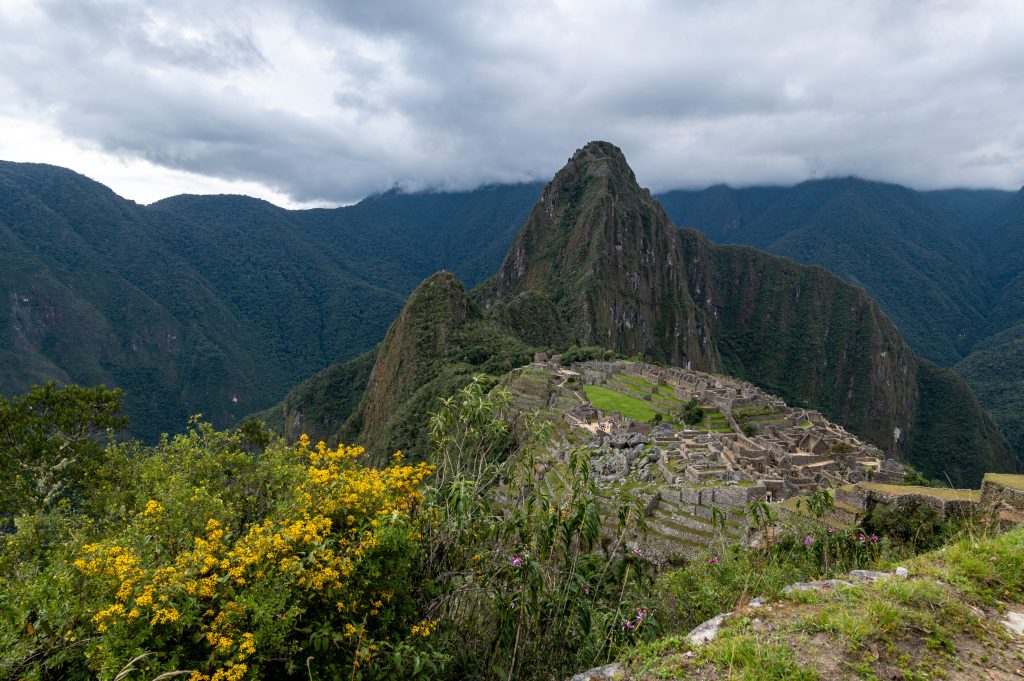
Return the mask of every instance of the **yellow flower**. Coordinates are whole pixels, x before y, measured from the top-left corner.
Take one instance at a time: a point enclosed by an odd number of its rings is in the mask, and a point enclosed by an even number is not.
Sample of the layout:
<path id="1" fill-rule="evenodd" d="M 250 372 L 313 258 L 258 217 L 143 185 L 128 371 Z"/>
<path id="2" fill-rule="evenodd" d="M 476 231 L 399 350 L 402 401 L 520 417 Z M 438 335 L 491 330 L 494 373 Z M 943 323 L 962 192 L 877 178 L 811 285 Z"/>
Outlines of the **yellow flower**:
<path id="1" fill-rule="evenodd" d="M 241 655 L 247 657 L 255 653 L 255 648 L 254 635 L 251 633 L 244 633 L 238 648 Z"/>

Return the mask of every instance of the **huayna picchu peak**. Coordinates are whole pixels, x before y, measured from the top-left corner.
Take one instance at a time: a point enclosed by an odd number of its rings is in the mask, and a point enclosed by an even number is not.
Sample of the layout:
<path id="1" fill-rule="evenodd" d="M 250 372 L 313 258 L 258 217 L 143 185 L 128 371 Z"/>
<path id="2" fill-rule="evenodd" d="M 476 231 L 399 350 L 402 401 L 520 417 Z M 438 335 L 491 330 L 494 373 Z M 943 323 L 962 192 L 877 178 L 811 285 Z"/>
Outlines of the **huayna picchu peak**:
<path id="1" fill-rule="evenodd" d="M 386 411 L 405 414 L 401 431 L 409 441 L 424 441 L 414 434 L 433 405 L 424 397 L 442 394 L 436 383 L 480 369 L 499 375 L 536 349 L 559 353 L 572 348 L 596 347 L 620 357 L 639 357 L 661 364 L 735 376 L 771 391 L 796 406 L 816 409 L 890 456 L 906 461 L 931 477 L 947 477 L 955 483 L 977 483 L 986 471 L 1017 471 L 1019 462 L 961 379 L 949 371 L 918 359 L 869 294 L 818 267 L 803 265 L 747 247 L 715 245 L 694 230 L 677 229 L 648 191 L 640 187 L 619 148 L 605 142 L 591 142 L 573 155 L 545 189 L 512 244 L 498 273 L 469 294 L 471 313 L 460 303 L 444 306 L 445 332 L 439 335 L 434 325 L 425 344 L 404 337 L 424 295 L 414 294 L 379 349 L 363 408 L 341 432 L 368 441 L 402 445 L 393 422 L 371 404 L 393 405 Z M 454 290 L 448 274 L 423 285 Z M 287 422 L 290 414 L 272 413 L 273 422 Z M 416 368 L 399 376 L 399 367 Z"/>
<path id="2" fill-rule="evenodd" d="M 506 302 L 527 291 L 550 297 L 573 341 L 582 345 L 599 345 L 626 355 L 641 354 L 673 364 L 707 370 L 721 369 L 716 349 L 707 334 L 708 324 L 688 292 L 681 240 L 659 204 L 638 184 L 620 149 L 605 142 L 593 142 L 578 151 L 543 191 L 540 199 L 514 241 L 497 276 L 496 296 Z"/>

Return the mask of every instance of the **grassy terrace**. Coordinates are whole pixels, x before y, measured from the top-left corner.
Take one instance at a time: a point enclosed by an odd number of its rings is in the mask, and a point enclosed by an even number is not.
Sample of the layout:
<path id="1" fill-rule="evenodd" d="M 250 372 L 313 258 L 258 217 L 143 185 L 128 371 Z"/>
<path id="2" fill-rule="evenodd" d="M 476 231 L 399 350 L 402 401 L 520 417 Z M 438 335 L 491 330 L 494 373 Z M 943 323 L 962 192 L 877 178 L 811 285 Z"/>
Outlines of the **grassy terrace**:
<path id="1" fill-rule="evenodd" d="M 733 413 L 737 418 L 741 417 L 771 416 L 777 413 L 775 408 L 770 405 L 762 405 L 760 406 L 755 406 L 737 407 L 733 409 Z"/>
<path id="2" fill-rule="evenodd" d="M 980 490 L 966 490 L 939 488 L 873 483 L 858 483 L 862 488 L 872 490 L 891 495 L 898 495 L 917 494 L 934 497 L 945 500 L 980 501 Z"/>
<path id="3" fill-rule="evenodd" d="M 674 389 L 670 386 L 666 385 L 660 385 L 656 387 L 657 392 L 664 397 L 680 402 L 683 402 L 675 397 L 675 393 Z"/>
<path id="4" fill-rule="evenodd" d="M 613 373 L 614 378 L 621 382 L 630 384 L 636 388 L 649 391 L 654 390 L 655 389 L 655 385 L 646 380 L 635 376 L 623 373 Z"/>
<path id="5" fill-rule="evenodd" d="M 622 373 L 615 373 L 609 382 L 610 387 L 620 386 L 625 390 L 651 396 L 654 401 L 670 408 L 683 405 L 683 401 L 675 397 L 673 387 L 666 385 L 655 385 L 641 378 Z"/>
<path id="6" fill-rule="evenodd" d="M 584 386 L 584 391 L 591 403 L 598 409 L 605 412 L 617 411 L 626 417 L 639 421 L 649 421 L 657 413 L 650 403 L 635 397 L 624 394 L 603 386 L 589 386 Z"/>
<path id="7" fill-rule="evenodd" d="M 716 410 L 713 411 L 705 409 L 705 428 L 714 432 L 727 433 L 733 432 L 725 416 L 720 412 Z"/>
<path id="8" fill-rule="evenodd" d="M 984 479 L 1003 486 L 1007 488 L 1024 491 L 1024 475 L 1001 474 L 993 473 L 987 473 Z"/>

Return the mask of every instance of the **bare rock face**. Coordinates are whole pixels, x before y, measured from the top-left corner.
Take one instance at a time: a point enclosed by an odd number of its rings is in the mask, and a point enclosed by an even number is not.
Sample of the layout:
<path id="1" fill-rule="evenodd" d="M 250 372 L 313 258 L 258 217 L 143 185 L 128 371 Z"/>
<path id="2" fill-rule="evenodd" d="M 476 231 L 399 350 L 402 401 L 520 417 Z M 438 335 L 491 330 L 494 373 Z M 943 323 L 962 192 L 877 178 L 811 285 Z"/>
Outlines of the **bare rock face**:
<path id="1" fill-rule="evenodd" d="M 576 152 L 545 189 L 540 200 L 513 243 L 497 276 L 497 296 L 508 300 L 528 291 L 542 292 L 552 300 L 573 340 L 583 345 L 600 345 L 624 354 L 646 354 L 664 362 L 711 371 L 721 368 L 716 349 L 708 332 L 709 325 L 688 292 L 680 236 L 659 205 L 645 189 L 640 188 L 620 149 L 605 142 L 592 142 Z"/>
<path id="2" fill-rule="evenodd" d="M 688 634 L 687 639 L 694 645 L 700 645 L 712 641 L 717 636 L 719 629 L 732 614 L 731 612 L 718 615 L 704 622 L 696 627 Z"/>
<path id="3" fill-rule="evenodd" d="M 1019 637 L 1024 638 L 1024 613 L 1009 611 L 1006 615 L 1003 624 L 1007 631 Z"/>
<path id="4" fill-rule="evenodd" d="M 853 586 L 853 583 L 849 581 L 836 579 L 829 579 L 810 582 L 801 582 L 793 584 L 787 586 L 783 591 L 787 595 L 795 592 L 808 591 L 818 591 L 836 589 L 842 587 L 848 588 Z"/>

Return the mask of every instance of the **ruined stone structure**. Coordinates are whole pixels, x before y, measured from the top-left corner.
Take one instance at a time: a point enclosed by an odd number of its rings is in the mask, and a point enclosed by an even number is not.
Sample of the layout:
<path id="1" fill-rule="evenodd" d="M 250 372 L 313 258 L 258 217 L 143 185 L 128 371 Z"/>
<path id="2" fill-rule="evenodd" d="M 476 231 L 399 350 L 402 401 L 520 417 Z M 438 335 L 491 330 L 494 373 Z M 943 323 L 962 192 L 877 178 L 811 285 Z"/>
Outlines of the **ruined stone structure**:
<path id="1" fill-rule="evenodd" d="M 864 482 L 837 488 L 834 492 L 836 501 L 856 509 L 858 516 L 879 505 L 896 510 L 909 510 L 921 507 L 931 508 L 944 520 L 969 516 L 977 512 L 980 505 L 980 492 L 976 490 L 961 490 L 907 486 L 898 486 Z"/>
<path id="2" fill-rule="evenodd" d="M 562 366 L 560 358 L 537 354 L 534 362 L 511 373 L 505 380 L 520 409 L 536 409 L 556 423 L 561 439 L 544 478 L 553 489 L 560 485 L 560 471 L 570 448 L 582 445 L 590 450 L 592 473 L 602 491 L 604 503 L 612 505 L 628 496 L 641 498 L 649 514 L 648 525 L 653 537 L 660 537 L 669 549 L 687 553 L 718 538 L 736 538 L 745 531 L 747 505 L 754 500 L 777 504 L 798 495 L 864 481 L 891 483 L 903 481 L 904 467 L 813 410 L 788 407 L 782 400 L 740 380 L 688 370 L 627 361 L 594 361 Z M 702 422 L 691 426 L 683 424 L 682 413 L 686 404 L 697 405 L 703 414 Z M 621 402 L 625 411 L 641 409 L 655 416 L 646 420 L 630 418 L 611 406 Z M 604 390 L 605 402 L 598 402 L 593 387 Z M 853 522 L 856 510 L 847 508 L 848 522 Z"/>

